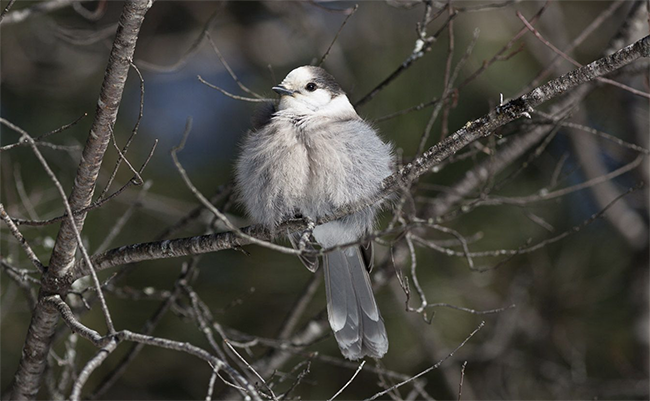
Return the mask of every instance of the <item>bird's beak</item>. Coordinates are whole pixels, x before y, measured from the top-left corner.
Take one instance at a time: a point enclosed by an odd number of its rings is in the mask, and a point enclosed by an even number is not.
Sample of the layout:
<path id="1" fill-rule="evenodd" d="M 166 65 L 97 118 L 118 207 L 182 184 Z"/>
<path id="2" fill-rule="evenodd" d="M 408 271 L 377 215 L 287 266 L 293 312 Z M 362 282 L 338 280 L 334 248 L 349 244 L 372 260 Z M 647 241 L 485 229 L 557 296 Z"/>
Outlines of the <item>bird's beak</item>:
<path id="1" fill-rule="evenodd" d="M 294 94 L 294 91 L 288 89 L 280 85 L 272 87 L 274 88 L 271 89 L 282 96 L 285 95 L 290 96 Z"/>

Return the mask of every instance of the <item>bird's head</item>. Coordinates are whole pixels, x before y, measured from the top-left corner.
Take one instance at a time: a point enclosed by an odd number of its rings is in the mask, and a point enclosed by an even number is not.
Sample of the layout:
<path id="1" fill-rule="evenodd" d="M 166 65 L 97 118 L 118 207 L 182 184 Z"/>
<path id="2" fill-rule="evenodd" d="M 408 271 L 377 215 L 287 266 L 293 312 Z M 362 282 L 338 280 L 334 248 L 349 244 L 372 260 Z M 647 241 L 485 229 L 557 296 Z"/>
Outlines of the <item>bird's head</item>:
<path id="1" fill-rule="evenodd" d="M 291 71 L 279 85 L 271 88 L 281 96 L 278 108 L 281 111 L 285 110 L 305 114 L 318 114 L 336 116 L 341 113 L 341 117 L 346 116 L 351 112 L 356 114 L 345 93 L 331 75 L 322 68 L 313 66 L 302 66 Z"/>

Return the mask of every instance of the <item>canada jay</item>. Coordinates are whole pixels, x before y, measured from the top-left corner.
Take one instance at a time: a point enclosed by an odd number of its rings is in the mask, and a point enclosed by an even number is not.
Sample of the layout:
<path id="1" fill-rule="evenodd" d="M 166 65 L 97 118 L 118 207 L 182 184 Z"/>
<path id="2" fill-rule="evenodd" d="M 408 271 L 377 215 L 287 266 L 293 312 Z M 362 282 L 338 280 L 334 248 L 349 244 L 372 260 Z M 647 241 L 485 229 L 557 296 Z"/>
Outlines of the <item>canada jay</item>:
<path id="1" fill-rule="evenodd" d="M 342 206 L 375 195 L 380 188 L 383 179 L 391 174 L 392 165 L 391 146 L 383 142 L 370 125 L 360 118 L 344 92 L 331 75 L 321 68 L 312 66 L 294 68 L 280 84 L 272 89 L 280 95 L 279 104 L 253 120 L 254 128 L 246 135 L 236 167 L 236 181 L 241 200 L 251 218 L 272 229 L 285 219 L 300 215 L 316 221 L 320 217 L 330 214 Z M 380 359 L 388 350 L 388 341 L 386 331 L 372 291 L 369 275 L 372 264 L 372 244 L 363 244 L 329 252 L 323 258 L 326 289 L 328 318 L 342 353 L 347 358 L 354 360 L 367 356 Z M 315 227 L 313 237 L 319 245 L 326 248 L 357 241 L 372 229 L 378 206 L 374 206 L 337 220 Z M 311 271 L 318 269 L 318 258 L 307 255 L 300 258 Z M 289 236 L 295 247 L 301 233 L 293 233 Z"/>

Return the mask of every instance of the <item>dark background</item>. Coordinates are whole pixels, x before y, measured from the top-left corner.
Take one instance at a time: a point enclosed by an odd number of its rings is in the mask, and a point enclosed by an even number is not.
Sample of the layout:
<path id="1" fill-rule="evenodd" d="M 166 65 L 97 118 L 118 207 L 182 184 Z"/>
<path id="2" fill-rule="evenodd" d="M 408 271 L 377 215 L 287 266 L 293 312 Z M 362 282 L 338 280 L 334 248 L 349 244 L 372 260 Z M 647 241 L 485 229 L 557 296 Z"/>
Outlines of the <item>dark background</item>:
<path id="1" fill-rule="evenodd" d="M 646 188 L 624 198 L 642 232 L 629 239 L 602 217 L 569 237 L 529 254 L 517 256 L 495 269 L 481 273 L 468 270 L 466 260 L 418 247 L 418 276 L 429 300 L 480 310 L 517 306 L 497 314 L 479 315 L 437 307 L 431 324 L 404 309 L 405 296 L 394 278 L 376 293 L 392 346 L 382 362 L 385 368 L 413 376 L 445 356 L 485 319 L 485 327 L 439 369 L 426 375 L 427 391 L 437 399 L 456 398 L 461 366 L 467 360 L 463 393 L 464 399 L 648 399 L 648 204 Z M 230 92 L 243 95 L 206 41 L 175 72 L 156 72 L 143 62 L 169 67 L 184 57 L 213 13 L 217 13 L 209 33 L 240 80 L 256 92 L 271 97 L 270 88 L 294 68 L 321 58 L 346 16 L 322 8 L 345 9 L 354 3 L 242 2 L 157 1 L 146 16 L 134 58 L 145 79 L 144 117 L 128 158 L 139 167 L 156 138 L 161 142 L 143 176 L 152 186 L 112 247 L 150 240 L 198 204 L 173 165 L 169 151 L 180 140 L 188 115 L 193 117 L 193 130 L 180 159 L 197 187 L 207 196 L 231 179 L 238 141 L 248 128 L 254 104 L 231 99 L 197 81 L 197 74 Z M 36 136 L 88 114 L 79 124 L 51 138 L 52 143 L 82 146 L 88 134 L 113 36 L 96 34 L 117 22 L 123 3 L 108 1 L 102 18 L 90 22 L 69 8 L 1 28 L 1 116 Z M 218 323 L 256 336 L 273 338 L 311 274 L 293 257 L 253 246 L 245 248 L 249 255 L 232 250 L 202 256 L 195 290 L 212 310 Z M 359 99 L 399 66 L 412 52 L 423 11 L 421 3 L 362 2 L 341 33 L 323 66 L 336 77 L 353 101 Z M 447 224 L 467 237 L 480 233 L 470 250 L 517 249 L 530 238 L 534 243 L 571 229 L 602 209 L 588 188 L 558 199 L 525 206 L 483 206 Z M 188 355 L 147 347 L 105 399 L 192 399 L 205 397 L 211 368 Z M 461 91 L 448 119 L 451 132 L 492 109 L 502 93 L 506 98 L 517 95 L 554 54 L 529 32 L 512 48 L 525 47 L 509 60 L 497 62 Z M 523 27 L 514 10 L 530 18 L 544 2 L 528 1 L 493 10 L 460 13 L 454 20 L 454 66 L 466 50 L 476 27 L 481 31 L 475 48 L 457 80 L 462 82 Z M 370 120 L 441 96 L 448 43 L 446 27 L 430 51 L 369 103 L 358 109 L 360 115 Z M 64 210 L 56 192 L 28 147 L 1 153 L 1 200 L 12 217 L 30 218 L 16 186 L 18 173 L 39 218 L 57 217 Z M 648 100 L 608 85 L 595 90 L 581 106 L 588 125 L 641 146 L 648 147 Z M 547 185 L 559 159 L 565 157 L 562 187 L 586 181 L 569 133 L 562 129 L 541 156 L 498 193 L 509 196 L 534 194 Z M 2 273 L 1 388 L 5 391 L 15 373 L 30 316 L 23 294 Z M 564 1 L 551 3 L 536 26 L 555 45 L 562 49 L 612 2 Z M 413 158 L 432 108 L 374 124 L 384 139 L 391 142 L 405 159 Z M 293 393 L 305 399 L 330 398 L 352 375 L 355 370 L 314 359 L 308 377 Z M 132 188 L 87 217 L 83 235 L 93 253 L 115 222 L 137 198 L 140 188 Z M 178 275 L 183 259 L 142 262 L 120 285 L 169 291 Z M 118 329 L 139 330 L 161 301 L 125 299 L 109 293 L 108 302 Z M 632 5 L 626 2 L 572 54 L 584 64 L 600 57 Z M 118 143 L 124 144 L 137 118 L 140 92 L 137 75 L 131 70 L 115 130 Z M 153 334 L 210 348 L 202 334 L 191 321 L 169 312 Z M 68 192 L 71 187 L 80 152 L 41 149 Z M 460 179 L 483 155 L 450 165 L 421 179 L 422 184 L 450 185 Z M 46 264 L 59 226 L 20 229 Z M 339 399 L 366 398 L 381 390 L 375 374 L 363 371 Z M 635 153 L 600 140 L 598 156 L 611 171 L 634 159 Z M 21 268 L 30 265 L 13 239 L 2 225 L 2 255 Z M 621 193 L 648 177 L 646 160 L 639 168 L 612 181 Z M 129 347 L 121 346 L 91 378 L 85 389 L 93 389 Z M 307 350 L 341 358 L 333 338 L 327 337 Z M 99 181 L 102 190 L 118 154 L 110 145 Z M 208 215 L 176 236 L 199 235 L 210 229 Z M 80 321 L 101 332 L 104 326 L 97 306 Z M 82 366 L 97 350 L 80 337 L 77 361 Z M 311 301 L 306 319 L 324 309 L 323 288 Z M 647 75 L 626 80 L 627 84 L 647 92 Z M 228 215 L 238 225 L 248 224 L 240 208 L 233 207 Z M 1 145 L 13 143 L 19 136 L 2 126 Z M 530 220 L 527 211 L 541 217 L 553 227 L 553 233 Z M 494 267 L 501 258 L 476 259 L 478 267 Z M 113 190 L 132 178 L 123 166 Z M 429 26 L 430 35 L 443 26 L 447 12 Z M 439 118 L 427 146 L 437 143 L 440 133 Z M 264 346 L 251 347 L 250 361 L 264 354 Z M 471 7 L 486 3 L 453 1 L 456 7 Z M 282 369 L 285 373 L 304 358 L 295 357 Z M 13 6 L 16 11 L 35 3 L 20 0 Z M 54 349 L 61 356 L 65 348 L 61 338 Z M 640 26 L 637 39 L 648 33 L 648 25 Z M 562 60 L 560 71 L 574 68 Z M 97 5 L 90 1 L 83 6 L 92 11 Z M 521 165 L 525 157 L 514 163 L 511 172 Z M 397 267 L 409 271 L 409 260 Z M 379 258 L 388 248 L 377 246 Z M 421 188 L 420 196 L 436 194 Z M 450 238 L 432 231 L 432 238 Z"/>

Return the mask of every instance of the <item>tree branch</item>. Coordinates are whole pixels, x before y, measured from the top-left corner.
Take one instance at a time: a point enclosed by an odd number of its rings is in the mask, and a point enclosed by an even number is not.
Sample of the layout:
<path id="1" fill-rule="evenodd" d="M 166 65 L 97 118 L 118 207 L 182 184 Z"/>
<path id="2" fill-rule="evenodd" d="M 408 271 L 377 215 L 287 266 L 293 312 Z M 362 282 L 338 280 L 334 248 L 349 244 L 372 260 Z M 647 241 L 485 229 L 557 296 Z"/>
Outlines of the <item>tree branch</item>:
<path id="1" fill-rule="evenodd" d="M 110 140 L 135 45 L 144 16 L 152 4 L 152 0 L 130 0 L 125 3 L 118 29 L 108 63 L 99 99 L 95 118 L 85 145 L 72 192 L 69 198 L 69 205 L 72 210 L 82 209 L 90 204 L 104 153 Z M 58 314 L 50 307 L 40 303 L 35 308 L 25 342 L 19 367 L 15 377 L 12 392 L 12 399 L 34 399 L 39 391 L 57 321 Z M 50 261 L 50 265 L 43 279 L 43 285 L 38 299 L 53 293 L 65 293 L 69 288 L 70 283 L 58 278 L 68 273 L 76 252 L 78 235 L 82 228 L 85 217 L 85 213 L 63 221 L 59 233 Z"/>
<path id="2" fill-rule="evenodd" d="M 131 0 L 126 2 L 122 13 L 109 59 L 97 105 L 96 114 L 85 146 L 69 200 L 72 210 L 82 209 L 90 205 L 104 154 L 110 141 L 135 47 L 138 35 L 146 13 L 151 5 L 151 1 L 143 0 Z M 50 262 L 50 274 L 63 275 L 72 263 L 77 247 L 73 231 L 68 221 L 63 221 L 54 248 Z M 81 231 L 86 214 L 74 215 L 77 228 Z"/>
<path id="3" fill-rule="evenodd" d="M 551 81 L 518 98 L 497 107 L 485 116 L 468 123 L 462 128 L 432 147 L 415 160 L 384 180 L 381 190 L 373 197 L 342 207 L 333 214 L 320 219 L 315 223 L 322 224 L 361 210 L 384 199 L 426 172 L 473 141 L 488 136 L 496 129 L 522 116 L 528 116 L 534 107 L 561 95 L 578 86 L 615 70 L 641 57 L 648 57 L 650 50 L 650 35 L 629 46 Z M 94 257 L 93 262 L 97 271 L 120 265 L 139 261 L 192 255 L 234 248 L 250 244 L 250 240 L 241 237 L 232 231 L 221 233 L 131 245 L 113 249 Z M 258 225 L 241 228 L 242 234 L 262 240 L 271 240 L 272 236 L 270 231 Z M 282 223 L 275 231 L 280 232 L 304 230 L 308 224 L 300 219 Z M 89 273 L 83 262 L 79 261 L 67 279 L 73 281 Z"/>

